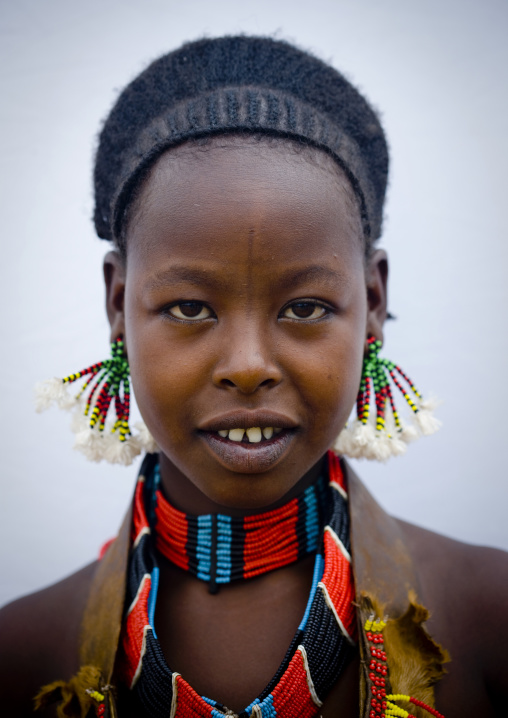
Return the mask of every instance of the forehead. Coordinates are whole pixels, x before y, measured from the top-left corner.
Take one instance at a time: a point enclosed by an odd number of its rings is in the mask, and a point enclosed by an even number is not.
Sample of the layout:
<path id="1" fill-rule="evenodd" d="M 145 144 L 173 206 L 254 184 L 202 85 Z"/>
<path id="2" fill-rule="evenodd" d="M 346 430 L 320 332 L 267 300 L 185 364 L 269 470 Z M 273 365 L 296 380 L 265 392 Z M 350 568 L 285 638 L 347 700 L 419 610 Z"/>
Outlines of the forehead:
<path id="1" fill-rule="evenodd" d="M 230 270 L 236 263 L 248 262 L 252 266 L 303 263 L 320 258 L 333 261 L 333 257 L 363 256 L 363 238 L 359 211 L 348 181 L 334 161 L 323 152 L 309 148 L 297 148 L 285 142 L 261 142 L 239 138 L 229 138 L 202 147 L 192 144 L 170 150 L 159 159 L 141 190 L 135 204 L 126 234 L 128 262 L 149 270 L 151 264 L 187 257 L 194 261 L 225 259 Z"/>

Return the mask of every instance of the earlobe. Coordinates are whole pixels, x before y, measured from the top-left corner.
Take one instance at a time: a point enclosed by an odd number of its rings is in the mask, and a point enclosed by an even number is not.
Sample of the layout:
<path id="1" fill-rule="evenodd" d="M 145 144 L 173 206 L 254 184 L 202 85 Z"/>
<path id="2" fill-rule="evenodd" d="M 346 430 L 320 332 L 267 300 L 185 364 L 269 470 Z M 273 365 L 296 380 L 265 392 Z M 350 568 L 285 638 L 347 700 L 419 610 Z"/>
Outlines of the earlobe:
<path id="1" fill-rule="evenodd" d="M 125 293 L 125 262 L 117 251 L 109 251 L 104 258 L 103 266 L 106 294 L 106 310 L 111 329 L 111 341 L 115 340 L 119 337 L 125 337 L 124 299 Z"/>
<path id="2" fill-rule="evenodd" d="M 367 327 L 367 336 L 372 335 L 383 342 L 383 326 L 387 316 L 387 294 L 388 262 L 387 253 L 383 250 L 375 250 L 368 261 L 366 269 L 366 281 L 368 308 Z"/>

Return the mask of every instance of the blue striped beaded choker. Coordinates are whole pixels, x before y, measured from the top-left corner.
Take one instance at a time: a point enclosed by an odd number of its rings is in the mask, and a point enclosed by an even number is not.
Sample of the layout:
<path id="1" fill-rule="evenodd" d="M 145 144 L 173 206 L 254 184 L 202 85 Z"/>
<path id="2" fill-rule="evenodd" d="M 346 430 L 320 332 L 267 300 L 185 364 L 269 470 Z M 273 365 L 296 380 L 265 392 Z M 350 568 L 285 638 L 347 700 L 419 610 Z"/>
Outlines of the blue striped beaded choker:
<path id="1" fill-rule="evenodd" d="M 152 514 L 155 529 L 157 550 L 172 563 L 208 583 L 210 592 L 215 593 L 219 587 L 232 581 L 253 578 L 266 572 L 289 565 L 316 551 L 320 541 L 322 509 L 326 487 L 324 479 L 309 487 L 300 495 L 277 509 L 246 517 L 233 517 L 222 514 L 212 514 L 197 516 L 186 514 L 171 505 L 159 489 L 160 472 L 158 464 L 154 469 L 152 492 L 154 504 Z"/>

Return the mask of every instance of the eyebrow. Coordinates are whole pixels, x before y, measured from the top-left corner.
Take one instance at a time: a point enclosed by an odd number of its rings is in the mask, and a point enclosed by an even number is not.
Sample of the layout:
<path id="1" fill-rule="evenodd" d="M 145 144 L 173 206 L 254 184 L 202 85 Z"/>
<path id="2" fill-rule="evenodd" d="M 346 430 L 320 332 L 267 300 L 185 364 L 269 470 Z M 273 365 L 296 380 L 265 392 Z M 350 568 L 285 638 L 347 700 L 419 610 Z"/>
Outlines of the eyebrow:
<path id="1" fill-rule="evenodd" d="M 155 273 L 148 281 L 146 287 L 151 290 L 161 289 L 176 282 L 185 282 L 196 285 L 205 286 L 211 289 L 226 290 L 230 289 L 230 282 L 223 277 L 201 269 L 182 266 L 174 266 L 166 270 Z M 339 283 L 343 284 L 345 280 L 344 273 L 319 265 L 314 265 L 300 269 L 289 269 L 275 279 L 277 287 L 284 290 L 294 288 L 311 281 L 318 281 L 335 287 Z"/>
<path id="2" fill-rule="evenodd" d="M 200 269 L 182 266 L 174 266 L 166 270 L 158 272 L 149 279 L 146 285 L 148 289 L 155 290 L 164 288 L 176 282 L 185 282 L 196 285 L 204 285 L 210 288 L 223 290 L 228 288 L 228 282 L 223 278 Z"/>
<path id="3" fill-rule="evenodd" d="M 316 280 L 335 287 L 338 283 L 344 283 L 345 279 L 344 274 L 331 268 L 317 265 L 303 268 L 299 270 L 289 270 L 282 274 L 277 280 L 277 286 L 283 289 L 289 289 L 306 283 L 307 282 Z"/>

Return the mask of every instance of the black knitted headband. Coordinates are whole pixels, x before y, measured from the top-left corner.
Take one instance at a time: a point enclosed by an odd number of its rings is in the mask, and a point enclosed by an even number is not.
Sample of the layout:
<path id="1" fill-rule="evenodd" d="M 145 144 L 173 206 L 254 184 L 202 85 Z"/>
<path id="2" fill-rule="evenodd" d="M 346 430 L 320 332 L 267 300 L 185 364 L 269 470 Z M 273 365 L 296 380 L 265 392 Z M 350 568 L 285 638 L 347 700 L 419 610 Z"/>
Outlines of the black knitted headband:
<path id="1" fill-rule="evenodd" d="M 380 236 L 388 169 L 388 151 L 383 131 L 377 117 L 367 102 L 341 74 L 314 57 L 284 42 L 269 39 L 240 36 L 198 41 L 185 46 L 156 60 L 123 91 L 101 131 L 95 166 L 95 227 L 100 238 L 119 241 L 123 222 L 133 190 L 145 172 L 165 150 L 189 139 L 228 133 L 260 133 L 289 138 L 320 148 L 332 156 L 345 171 L 360 202 L 364 232 L 368 245 Z"/>

